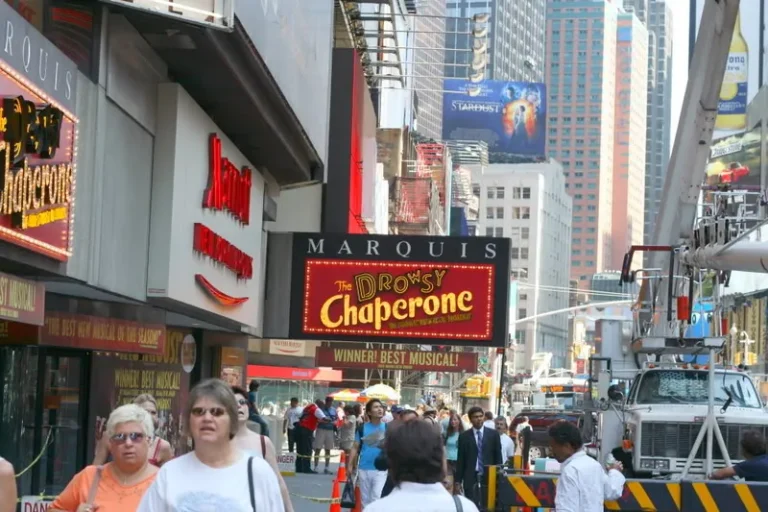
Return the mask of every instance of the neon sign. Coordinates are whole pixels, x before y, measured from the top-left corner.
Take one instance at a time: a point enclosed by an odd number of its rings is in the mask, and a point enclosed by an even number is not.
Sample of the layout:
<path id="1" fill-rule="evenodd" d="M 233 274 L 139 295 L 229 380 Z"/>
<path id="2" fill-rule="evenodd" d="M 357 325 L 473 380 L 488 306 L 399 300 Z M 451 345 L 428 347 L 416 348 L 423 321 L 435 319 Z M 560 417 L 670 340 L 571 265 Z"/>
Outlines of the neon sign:
<path id="1" fill-rule="evenodd" d="M 253 258 L 242 251 L 225 239 L 207 227 L 200 223 L 195 223 L 194 228 L 193 250 L 207 256 L 216 262 L 221 264 L 234 273 L 240 279 L 251 279 L 253 276 Z"/>
<path id="2" fill-rule="evenodd" d="M 252 179 L 252 174 L 249 168 L 244 166 L 241 172 L 228 158 L 222 157 L 221 140 L 216 134 L 210 134 L 210 171 L 209 184 L 204 194 L 203 203 L 203 208 L 229 212 L 244 225 L 248 225 L 250 217 L 250 203 Z"/>

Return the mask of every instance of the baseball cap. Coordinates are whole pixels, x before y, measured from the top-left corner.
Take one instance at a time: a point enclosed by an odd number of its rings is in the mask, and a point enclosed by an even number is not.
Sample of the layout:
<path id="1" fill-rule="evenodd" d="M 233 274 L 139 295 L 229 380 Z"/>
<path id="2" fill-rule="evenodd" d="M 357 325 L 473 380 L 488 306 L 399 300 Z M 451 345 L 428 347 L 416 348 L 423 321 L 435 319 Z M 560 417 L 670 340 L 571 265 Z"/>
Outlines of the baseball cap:
<path id="1" fill-rule="evenodd" d="M 391 412 L 393 415 L 398 414 L 399 414 L 405 410 L 404 408 L 398 405 L 394 405 L 391 409 Z"/>

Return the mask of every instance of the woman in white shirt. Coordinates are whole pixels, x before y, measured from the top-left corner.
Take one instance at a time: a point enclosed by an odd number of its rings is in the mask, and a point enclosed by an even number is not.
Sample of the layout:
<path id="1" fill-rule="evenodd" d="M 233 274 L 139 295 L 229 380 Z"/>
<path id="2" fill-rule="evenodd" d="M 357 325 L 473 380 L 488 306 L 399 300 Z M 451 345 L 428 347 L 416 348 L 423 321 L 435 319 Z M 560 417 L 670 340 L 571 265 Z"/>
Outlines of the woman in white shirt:
<path id="1" fill-rule="evenodd" d="M 3 498 L 0 502 L 0 512 L 15 512 L 18 497 L 17 496 L 17 487 L 14 473 L 14 469 L 11 463 L 0 457 L 0 495 Z"/>
<path id="2" fill-rule="evenodd" d="M 260 457 L 249 456 L 240 450 L 231 442 L 238 430 L 238 406 L 234 395 L 225 382 L 218 379 L 207 379 L 191 389 L 186 417 L 186 423 L 194 443 L 194 451 L 166 463 L 157 474 L 157 478 L 143 498 L 139 506 L 139 512 L 206 512 L 210 510 L 226 510 L 230 512 L 254 512 L 258 503 L 258 512 L 285 512 L 277 477 L 270 466 Z"/>
<path id="3" fill-rule="evenodd" d="M 452 496 L 442 484 L 444 476 L 444 450 L 442 437 L 435 434 L 434 426 L 424 421 L 407 421 L 394 426 L 387 436 L 386 453 L 389 464 L 389 474 L 396 486 L 389 495 L 370 504 L 365 508 L 365 512 L 448 512 L 456 510 L 467 512 L 478 512 L 478 508 L 469 500 L 462 496 Z"/>

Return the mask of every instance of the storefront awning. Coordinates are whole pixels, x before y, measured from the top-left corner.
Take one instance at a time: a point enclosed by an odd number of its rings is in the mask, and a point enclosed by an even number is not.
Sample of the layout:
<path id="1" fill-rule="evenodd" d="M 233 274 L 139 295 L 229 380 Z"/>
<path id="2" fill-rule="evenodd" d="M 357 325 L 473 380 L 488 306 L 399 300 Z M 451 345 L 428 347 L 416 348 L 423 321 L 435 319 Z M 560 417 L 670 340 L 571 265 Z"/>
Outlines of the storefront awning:
<path id="1" fill-rule="evenodd" d="M 263 379 L 280 379 L 310 381 L 337 382 L 342 381 L 342 371 L 328 368 L 306 368 L 286 367 L 255 365 L 248 365 L 247 370 L 248 378 Z"/>

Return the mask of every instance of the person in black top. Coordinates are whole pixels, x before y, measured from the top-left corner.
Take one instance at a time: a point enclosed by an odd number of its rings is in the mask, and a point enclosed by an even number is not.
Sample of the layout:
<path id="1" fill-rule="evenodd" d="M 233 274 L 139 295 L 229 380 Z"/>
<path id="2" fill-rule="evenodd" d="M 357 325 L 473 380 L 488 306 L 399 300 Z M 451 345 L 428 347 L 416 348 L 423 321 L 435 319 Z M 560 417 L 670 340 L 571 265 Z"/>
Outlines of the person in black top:
<path id="1" fill-rule="evenodd" d="M 465 496 L 482 508 L 481 504 L 483 492 L 479 488 L 489 465 L 502 465 L 502 455 L 500 435 L 496 430 L 484 427 L 485 416 L 481 407 L 473 407 L 467 412 L 473 427 L 460 434 L 458 442 L 458 453 L 454 485 L 457 493 L 463 488 Z"/>
<path id="2" fill-rule="evenodd" d="M 762 433 L 756 430 L 748 430 L 743 433 L 741 441 L 741 450 L 745 460 L 732 466 L 720 469 L 711 474 L 710 479 L 719 480 L 735 477 L 734 476 L 742 478 L 747 481 L 764 482 L 768 482 L 768 455 L 766 452 L 766 441 Z"/>

